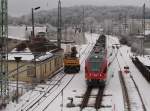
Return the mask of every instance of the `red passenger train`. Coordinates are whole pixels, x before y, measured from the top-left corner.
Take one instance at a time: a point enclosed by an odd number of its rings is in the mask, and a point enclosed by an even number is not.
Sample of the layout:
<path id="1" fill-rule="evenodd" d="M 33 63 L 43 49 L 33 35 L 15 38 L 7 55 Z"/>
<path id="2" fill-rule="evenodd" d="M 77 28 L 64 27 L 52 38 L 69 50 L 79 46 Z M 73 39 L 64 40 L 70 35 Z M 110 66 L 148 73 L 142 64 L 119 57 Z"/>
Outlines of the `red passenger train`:
<path id="1" fill-rule="evenodd" d="M 107 57 L 106 42 L 106 37 L 105 35 L 101 35 L 98 40 L 97 40 L 95 45 L 92 50 L 85 62 L 85 76 L 87 83 L 87 85 L 98 85 L 103 86 L 105 84 L 107 77 Z"/>

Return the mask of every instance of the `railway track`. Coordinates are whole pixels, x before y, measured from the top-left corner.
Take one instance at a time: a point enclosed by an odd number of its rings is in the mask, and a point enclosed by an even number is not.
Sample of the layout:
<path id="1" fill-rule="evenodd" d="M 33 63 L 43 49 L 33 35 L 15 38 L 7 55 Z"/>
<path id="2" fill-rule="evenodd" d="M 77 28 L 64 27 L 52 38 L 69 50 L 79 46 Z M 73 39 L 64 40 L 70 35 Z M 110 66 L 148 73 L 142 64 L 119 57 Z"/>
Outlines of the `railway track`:
<path id="1" fill-rule="evenodd" d="M 119 50 L 121 59 L 118 60 L 118 56 L 117 58 L 118 64 L 120 69 L 119 74 L 121 84 L 122 88 L 123 96 L 125 105 L 124 103 L 124 105 L 126 110 L 131 111 L 136 111 L 134 110 L 143 111 L 147 111 L 141 94 L 136 83 L 136 82 L 132 76 L 132 72 L 130 72 L 127 74 L 126 75 L 123 71 L 123 67 L 126 66 L 128 66 L 127 62 L 123 56 L 122 51 L 121 53 L 120 49 L 117 50 Z M 123 63 L 120 63 L 121 62 Z"/>
<path id="2" fill-rule="evenodd" d="M 113 106 L 109 105 L 102 105 L 102 103 L 104 96 L 112 96 L 110 95 L 106 95 L 104 94 L 105 88 L 105 86 L 103 86 L 99 87 L 95 88 L 97 87 L 87 87 L 87 88 L 83 96 L 84 97 L 81 96 L 82 99 L 83 98 L 80 105 L 79 104 L 80 108 L 80 111 L 81 111 L 87 107 L 92 107 L 96 109 L 96 111 L 97 111 L 102 108 L 107 108 L 105 107 L 110 108 Z M 91 105 L 90 101 L 90 98 L 95 99 L 95 103 L 94 104 L 92 103 Z M 114 61 L 116 57 L 115 57 L 110 61 L 109 66 L 110 66 L 113 61 Z M 97 92 L 96 95 L 93 95 L 92 92 L 94 90 Z M 112 49 L 112 53 L 116 50 Z M 117 53 L 114 55 L 117 56 L 118 52 L 117 50 Z"/>
<path id="3" fill-rule="evenodd" d="M 85 93 L 80 107 L 81 109 L 81 111 L 82 111 L 82 109 L 88 106 L 88 103 L 92 89 L 92 87 L 88 87 Z"/>
<path id="4" fill-rule="evenodd" d="M 117 53 L 116 57 L 119 67 L 119 76 L 122 89 L 124 102 L 124 109 L 128 111 L 147 111 L 141 94 L 135 80 L 134 79 L 132 75 L 132 71 L 131 73 L 130 70 L 128 74 L 126 74 L 123 72 L 124 66 L 128 66 L 128 62 L 125 58 L 120 49 L 120 48 L 117 49 L 118 55 Z M 119 57 L 117 56 L 120 55 Z M 122 59 L 117 59 L 120 58 Z"/>
<path id="5" fill-rule="evenodd" d="M 52 105 L 52 103 L 61 93 L 69 84 L 73 79 L 75 76 L 74 74 L 73 76 L 70 80 L 63 88 L 50 102 L 45 106 L 44 107 L 42 110 L 43 111 L 47 110 L 50 105 L 51 103 Z M 83 56 L 83 54 L 82 54 L 81 58 L 82 57 L 80 63 L 81 64 L 83 64 L 86 58 L 89 54 L 91 52 L 88 50 L 90 47 L 90 50 L 92 49 L 90 44 L 89 43 L 82 53 L 86 53 L 85 54 L 86 56 Z"/>
<path id="6" fill-rule="evenodd" d="M 98 110 L 102 105 L 101 104 L 103 96 L 104 90 L 105 87 L 103 86 L 104 87 L 99 87 L 98 95 L 97 95 L 95 103 L 95 109 Z"/>
<path id="7" fill-rule="evenodd" d="M 15 111 L 21 111 L 19 110 L 23 111 L 27 111 L 40 101 L 43 97 L 46 97 L 44 96 L 56 87 L 58 87 L 58 85 L 61 81 L 66 75 L 62 72 L 61 71 L 58 75 L 54 76 L 55 77 L 51 80 L 47 82 L 50 82 L 47 84 L 55 84 L 53 85 L 54 86 L 50 85 L 43 91 L 44 92 L 38 95 L 35 95 L 35 96 L 32 100 L 28 102 L 28 101 L 22 105 L 20 106 L 22 107 L 17 108 L 17 110 Z M 30 97 L 29 99 L 31 99 Z"/>
<path id="8" fill-rule="evenodd" d="M 21 111 L 19 110 L 26 111 L 27 111 L 34 107 L 36 104 L 42 100 L 43 102 L 46 98 L 45 99 L 45 95 L 47 95 L 47 93 L 48 93 L 55 88 L 59 86 L 58 85 L 61 81 L 66 75 L 61 71 L 62 72 L 58 74 L 53 77 L 53 80 L 52 78 L 48 81 L 46 82 L 48 82 L 47 86 L 48 86 L 43 92 L 42 94 L 36 95 L 35 96 L 31 101 L 27 100 L 27 102 L 22 105 L 20 106 L 22 107 L 17 108 L 17 110 L 15 111 Z M 89 45 L 88 43 L 88 47 L 85 48 L 84 53 L 85 53 L 89 46 Z M 83 63 L 84 60 L 83 59 L 81 63 Z M 83 56 L 82 54 L 82 58 L 85 59 Z M 53 85 L 54 86 L 51 85 L 52 83 Z M 31 99 L 30 97 L 29 99 Z"/>
<path id="9" fill-rule="evenodd" d="M 93 107 L 97 110 L 101 108 L 102 107 L 101 102 L 102 104 L 103 95 L 105 87 L 106 86 L 101 86 L 103 87 L 94 88 L 96 87 L 88 87 L 84 95 L 83 94 L 83 98 L 80 106 L 80 111 L 81 111 L 86 107 Z M 97 95 L 95 97 L 95 104 L 93 105 L 89 105 L 89 100 L 92 95 L 93 97 L 92 92 L 93 90 L 97 89 L 98 89 Z"/>
<path id="10" fill-rule="evenodd" d="M 43 107 L 41 110 L 37 108 L 43 103 L 45 102 L 43 101 L 46 101 L 52 94 L 56 90 L 57 90 L 58 83 L 55 84 L 57 85 L 51 86 L 53 87 L 49 89 L 44 92 L 44 94 L 41 94 L 30 102 L 26 104 L 22 107 L 17 110 L 18 111 L 30 111 L 28 110 L 32 111 L 36 110 L 37 111 L 37 110 L 44 111 L 48 108 L 51 103 L 58 97 L 59 94 L 60 95 L 62 91 L 66 88 L 75 76 L 75 74 L 70 77 L 69 78 L 71 79 L 68 79 L 68 83 L 67 81 L 62 88 L 53 98 L 54 99 L 49 99 L 49 103 L 48 103 L 44 106 Z M 90 45 L 89 43 L 88 45 L 83 52 L 87 54 L 85 55 L 88 55 L 89 51 L 87 50 Z M 66 76 L 67 79 L 66 75 L 62 74 L 60 74 L 64 76 L 60 79 L 57 79 L 56 83 L 57 81 L 61 82 Z M 81 58 L 82 56 L 82 61 L 80 61 L 82 65 L 86 57 L 82 55 Z M 51 82 L 50 84 L 52 84 Z M 55 90 L 54 89 L 55 87 Z"/>

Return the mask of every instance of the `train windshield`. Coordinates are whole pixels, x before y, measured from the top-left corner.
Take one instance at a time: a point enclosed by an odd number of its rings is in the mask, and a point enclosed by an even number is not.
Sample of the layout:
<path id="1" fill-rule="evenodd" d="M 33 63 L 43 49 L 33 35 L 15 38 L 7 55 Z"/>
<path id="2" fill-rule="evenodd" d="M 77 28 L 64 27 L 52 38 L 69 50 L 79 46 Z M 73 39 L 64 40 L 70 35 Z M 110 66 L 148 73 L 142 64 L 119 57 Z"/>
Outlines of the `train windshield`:
<path id="1" fill-rule="evenodd" d="M 91 62 L 90 64 L 91 68 L 92 69 L 90 70 L 95 72 L 96 71 L 100 71 L 101 63 L 102 62 Z"/>

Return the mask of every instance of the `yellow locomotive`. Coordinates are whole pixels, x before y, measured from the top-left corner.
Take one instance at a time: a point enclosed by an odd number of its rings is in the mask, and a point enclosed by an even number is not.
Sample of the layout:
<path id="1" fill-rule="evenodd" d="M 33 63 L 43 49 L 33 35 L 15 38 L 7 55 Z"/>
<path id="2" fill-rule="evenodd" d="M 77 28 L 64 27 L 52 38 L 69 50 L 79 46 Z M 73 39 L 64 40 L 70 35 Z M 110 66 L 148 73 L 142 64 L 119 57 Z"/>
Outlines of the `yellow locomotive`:
<path id="1" fill-rule="evenodd" d="M 80 70 L 80 65 L 79 58 L 75 55 L 77 55 L 77 51 L 75 46 L 74 45 L 71 49 L 71 52 L 68 52 L 64 54 L 64 72 L 67 73 L 78 73 Z"/>

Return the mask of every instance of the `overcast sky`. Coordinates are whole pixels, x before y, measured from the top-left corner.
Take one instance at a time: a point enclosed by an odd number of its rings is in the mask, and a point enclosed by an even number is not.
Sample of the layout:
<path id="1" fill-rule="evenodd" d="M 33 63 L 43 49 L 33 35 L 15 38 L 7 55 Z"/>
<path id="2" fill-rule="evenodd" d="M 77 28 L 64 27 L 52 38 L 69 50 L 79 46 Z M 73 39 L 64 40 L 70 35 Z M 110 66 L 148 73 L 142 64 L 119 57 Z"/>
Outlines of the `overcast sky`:
<path id="1" fill-rule="evenodd" d="M 40 11 L 41 10 L 56 8 L 57 6 L 57 4 L 58 0 L 8 0 L 8 10 L 10 15 L 14 16 L 18 16 L 29 13 L 31 12 L 31 8 L 34 7 L 39 6 L 41 7 Z M 67 7 L 66 6 L 83 5 L 94 5 L 101 6 L 106 5 L 104 6 L 109 5 L 107 6 L 112 5 L 127 5 L 142 6 L 143 3 L 147 3 L 145 4 L 150 7 L 150 0 L 61 0 L 62 2 L 62 6 L 63 6 Z"/>

